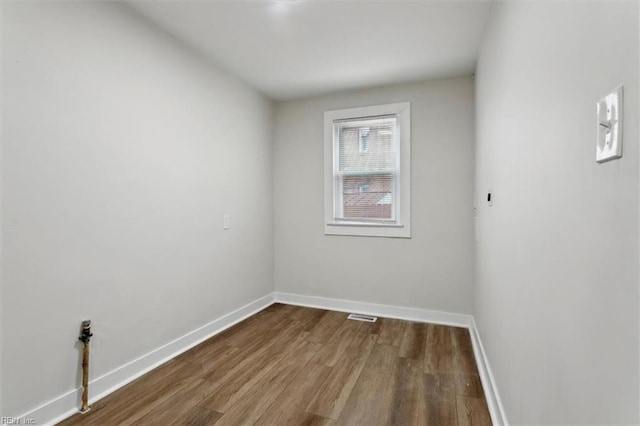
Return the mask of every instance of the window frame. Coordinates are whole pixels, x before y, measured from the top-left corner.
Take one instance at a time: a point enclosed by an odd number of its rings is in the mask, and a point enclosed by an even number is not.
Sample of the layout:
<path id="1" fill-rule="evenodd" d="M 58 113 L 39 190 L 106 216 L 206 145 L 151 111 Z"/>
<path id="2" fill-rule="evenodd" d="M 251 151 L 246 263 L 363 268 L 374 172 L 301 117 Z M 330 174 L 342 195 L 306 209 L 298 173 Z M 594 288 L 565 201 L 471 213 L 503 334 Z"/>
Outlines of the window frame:
<path id="1" fill-rule="evenodd" d="M 372 236 L 377 237 L 411 238 L 411 163 L 410 102 L 397 103 L 328 111 L 324 112 L 324 235 Z M 399 134 L 399 172 L 397 176 L 395 212 L 393 221 L 375 219 L 371 220 L 351 220 L 337 219 L 335 214 L 336 208 L 336 202 L 335 167 L 338 160 L 335 144 L 334 122 L 339 121 L 365 119 L 390 115 L 395 115 L 397 119 L 397 130 Z"/>

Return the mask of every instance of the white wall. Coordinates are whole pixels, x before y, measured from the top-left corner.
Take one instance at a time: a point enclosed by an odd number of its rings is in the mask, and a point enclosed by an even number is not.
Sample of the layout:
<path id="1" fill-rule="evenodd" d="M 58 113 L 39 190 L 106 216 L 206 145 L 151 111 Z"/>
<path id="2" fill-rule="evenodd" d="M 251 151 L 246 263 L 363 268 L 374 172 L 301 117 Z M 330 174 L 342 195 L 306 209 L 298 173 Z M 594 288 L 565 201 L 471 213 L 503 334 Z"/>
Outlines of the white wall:
<path id="1" fill-rule="evenodd" d="M 638 4 L 629 2 L 498 2 L 495 6 L 477 72 L 477 154 L 476 193 L 480 200 L 493 188 L 494 206 L 481 205 L 477 221 L 475 315 L 511 424 L 638 424 L 638 299 L 638 71 Z M 620 83 L 625 87 L 625 113 L 623 159 L 601 164 L 595 163 L 595 102 Z"/>
<path id="2" fill-rule="evenodd" d="M 3 341 L 4 329 L 2 301 L 4 299 L 3 294 L 3 279 L 2 279 L 4 268 L 3 263 L 2 248 L 4 245 L 3 231 L 0 231 L 0 417 L 4 416 L 3 394 L 2 383 L 4 383 L 4 377 L 2 372 L 3 360 L 3 349 L 4 345 Z M 4 170 L 2 164 L 3 164 L 2 149 L 2 140 L 0 137 L 0 204 L 3 205 L 2 195 Z M 0 4 L 0 58 L 2 55 L 2 31 L 4 16 L 2 4 Z M 0 96 L 0 116 L 2 116 L 3 106 L 2 96 Z M 3 79 L 3 67 L 0 67 L 0 86 Z M 2 131 L 3 124 L 1 119 L 0 122 L 0 135 L 2 135 L 3 129 Z M 0 208 L 0 223 L 2 223 L 2 214 L 3 208 Z"/>
<path id="3" fill-rule="evenodd" d="M 134 15 L 124 6 L 105 3 L 3 4 L 3 97 L 4 257 L 2 313 L 4 321 L 2 355 L 4 415 L 18 415 L 79 386 L 79 349 L 76 343 L 81 320 L 93 319 L 95 336 L 92 341 L 92 377 L 99 376 L 226 313 L 273 291 L 271 140 L 273 115 L 271 103 L 243 84 L 211 67 L 164 33 Z M 222 231 L 222 215 L 231 214 L 231 231 Z"/>
<path id="4" fill-rule="evenodd" d="M 275 240 L 275 285 L 276 291 L 460 313 L 470 313 L 472 301 L 473 249 L 473 162 L 474 102 L 472 77 L 468 77 L 356 91 L 277 104 L 276 113 L 274 160 Z M 323 111 L 405 101 L 411 102 L 412 198 L 412 239 L 400 239 L 323 235 Z"/>

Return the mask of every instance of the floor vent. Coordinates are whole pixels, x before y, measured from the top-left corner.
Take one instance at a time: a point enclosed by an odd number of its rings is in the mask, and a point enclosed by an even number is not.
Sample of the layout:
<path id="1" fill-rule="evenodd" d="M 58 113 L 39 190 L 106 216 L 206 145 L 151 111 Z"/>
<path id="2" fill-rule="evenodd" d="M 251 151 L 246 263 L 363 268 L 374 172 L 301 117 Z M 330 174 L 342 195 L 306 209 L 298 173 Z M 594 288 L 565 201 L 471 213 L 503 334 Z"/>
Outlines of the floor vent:
<path id="1" fill-rule="evenodd" d="M 369 322 L 376 322 L 377 318 L 377 317 L 367 315 L 357 314 L 349 314 L 348 319 L 360 321 Z"/>

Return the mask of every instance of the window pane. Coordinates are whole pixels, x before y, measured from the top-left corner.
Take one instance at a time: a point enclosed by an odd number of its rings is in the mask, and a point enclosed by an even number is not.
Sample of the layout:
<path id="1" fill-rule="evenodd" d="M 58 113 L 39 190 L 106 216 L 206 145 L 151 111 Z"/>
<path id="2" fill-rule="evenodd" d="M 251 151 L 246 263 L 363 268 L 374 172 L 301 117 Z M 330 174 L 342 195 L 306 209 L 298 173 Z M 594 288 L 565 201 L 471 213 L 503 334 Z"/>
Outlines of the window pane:
<path id="1" fill-rule="evenodd" d="M 389 220 L 393 219 L 392 208 L 393 195 L 392 197 L 393 176 L 389 174 L 381 174 L 377 175 L 353 176 L 344 176 L 342 179 L 342 194 L 343 214 L 342 219 L 384 219 Z"/>
<path id="2" fill-rule="evenodd" d="M 336 184 L 335 191 L 336 219 L 351 220 L 363 219 L 374 220 L 395 220 L 395 190 L 398 173 L 398 153 L 397 116 L 383 116 L 385 117 L 365 118 L 335 122 L 334 127 L 336 140 L 334 145 L 337 150 Z"/>
<path id="3" fill-rule="evenodd" d="M 336 123 L 338 142 L 339 172 L 376 172 L 383 171 L 392 172 L 396 170 L 397 164 L 396 122 L 397 118 L 393 117 L 366 119 L 361 119 Z"/>

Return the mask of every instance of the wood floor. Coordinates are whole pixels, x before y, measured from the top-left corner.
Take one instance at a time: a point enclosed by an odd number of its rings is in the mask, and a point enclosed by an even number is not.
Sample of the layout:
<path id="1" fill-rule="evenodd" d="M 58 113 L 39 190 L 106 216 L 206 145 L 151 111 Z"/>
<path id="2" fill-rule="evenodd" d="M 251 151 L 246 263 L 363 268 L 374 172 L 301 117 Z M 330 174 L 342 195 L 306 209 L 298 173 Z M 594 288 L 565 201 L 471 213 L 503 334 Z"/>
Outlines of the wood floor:
<path id="1" fill-rule="evenodd" d="M 60 423 L 64 425 L 160 424 L 221 425 L 436 425 L 442 426 L 491 425 L 490 420 L 467 329 L 381 318 L 375 323 L 348 320 L 344 313 L 276 304 L 186 352 L 94 404 L 90 413 L 78 414 Z"/>

